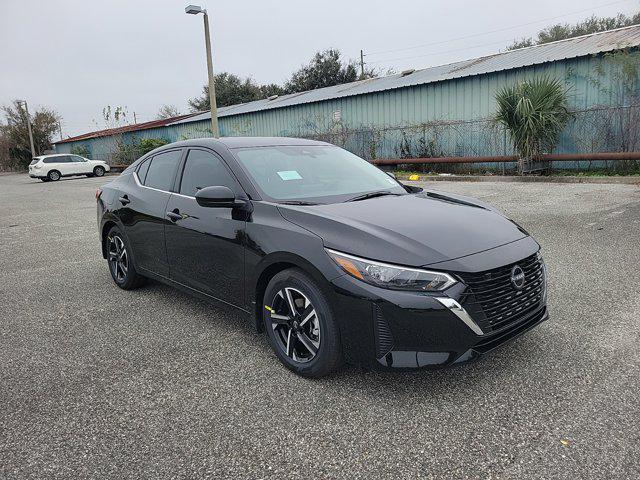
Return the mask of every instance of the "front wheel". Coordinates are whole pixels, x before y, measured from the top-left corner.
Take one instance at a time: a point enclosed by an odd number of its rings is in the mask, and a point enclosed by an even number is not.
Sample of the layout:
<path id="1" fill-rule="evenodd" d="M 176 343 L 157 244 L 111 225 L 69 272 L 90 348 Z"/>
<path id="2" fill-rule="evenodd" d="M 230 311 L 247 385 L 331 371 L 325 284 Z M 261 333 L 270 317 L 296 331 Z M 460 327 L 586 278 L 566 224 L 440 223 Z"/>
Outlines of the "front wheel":
<path id="1" fill-rule="evenodd" d="M 138 274 L 133 263 L 131 250 L 124 236 L 118 227 L 112 227 L 105 240 L 106 244 L 107 259 L 111 275 L 117 286 L 126 290 L 135 289 L 144 283 L 145 278 Z"/>
<path id="2" fill-rule="evenodd" d="M 97 177 L 101 177 L 105 174 L 105 170 L 104 167 L 100 166 L 96 166 L 93 170 L 93 175 L 95 175 Z"/>
<path id="3" fill-rule="evenodd" d="M 313 378 L 325 376 L 338 368 L 342 362 L 342 354 L 338 328 L 326 296 L 314 280 L 300 269 L 288 269 L 274 276 L 265 290 L 263 318 L 271 346 L 281 362 L 288 368 L 302 376 Z"/>

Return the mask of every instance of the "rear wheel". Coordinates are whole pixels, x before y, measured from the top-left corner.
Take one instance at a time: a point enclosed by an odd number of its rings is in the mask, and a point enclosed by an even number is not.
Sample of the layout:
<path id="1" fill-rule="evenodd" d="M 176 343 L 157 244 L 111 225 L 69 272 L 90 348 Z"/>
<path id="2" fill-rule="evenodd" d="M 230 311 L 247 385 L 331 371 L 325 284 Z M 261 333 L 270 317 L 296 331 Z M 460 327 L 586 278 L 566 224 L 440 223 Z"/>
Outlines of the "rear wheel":
<path id="1" fill-rule="evenodd" d="M 307 377 L 315 378 L 327 375 L 339 367 L 342 362 L 342 355 L 338 329 L 329 304 L 324 293 L 314 280 L 300 269 L 288 269 L 274 276 L 266 288 L 264 300 L 265 304 L 263 318 L 271 346 L 282 363 L 297 374 Z"/>
<path id="2" fill-rule="evenodd" d="M 127 290 L 134 289 L 140 286 L 144 283 L 146 278 L 137 273 L 132 260 L 132 253 L 124 236 L 118 227 L 112 227 L 105 240 L 106 244 L 107 259 L 111 275 L 115 283 L 121 288 Z"/>
<path id="3" fill-rule="evenodd" d="M 97 177 L 101 177 L 105 174 L 105 170 L 104 167 L 100 166 L 96 166 L 93 170 L 93 175 L 95 175 Z"/>
<path id="4" fill-rule="evenodd" d="M 61 177 L 61 175 L 59 171 L 55 170 L 50 170 L 47 176 L 48 180 L 53 181 L 58 181 Z"/>

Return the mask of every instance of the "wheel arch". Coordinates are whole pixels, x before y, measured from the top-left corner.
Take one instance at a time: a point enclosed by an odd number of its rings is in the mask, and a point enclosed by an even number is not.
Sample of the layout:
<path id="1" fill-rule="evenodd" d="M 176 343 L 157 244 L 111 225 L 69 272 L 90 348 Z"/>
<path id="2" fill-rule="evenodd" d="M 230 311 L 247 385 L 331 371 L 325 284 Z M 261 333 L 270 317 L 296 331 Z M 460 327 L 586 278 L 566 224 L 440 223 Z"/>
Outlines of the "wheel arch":
<path id="1" fill-rule="evenodd" d="M 102 255 L 105 260 L 107 257 L 107 252 L 106 243 L 107 235 L 111 228 L 118 225 L 114 220 L 108 219 L 110 220 L 105 221 L 102 227 L 101 232 L 101 245 Z"/>
<path id="2" fill-rule="evenodd" d="M 311 262 L 300 256 L 289 252 L 276 252 L 264 257 L 256 269 L 252 286 L 251 293 L 253 291 L 255 327 L 258 332 L 264 331 L 262 319 L 264 304 L 264 293 L 269 282 L 274 276 L 283 271 L 290 268 L 297 268 L 301 270 L 312 277 L 323 291 L 329 296 L 330 291 L 329 282 L 319 269 L 314 266 Z"/>

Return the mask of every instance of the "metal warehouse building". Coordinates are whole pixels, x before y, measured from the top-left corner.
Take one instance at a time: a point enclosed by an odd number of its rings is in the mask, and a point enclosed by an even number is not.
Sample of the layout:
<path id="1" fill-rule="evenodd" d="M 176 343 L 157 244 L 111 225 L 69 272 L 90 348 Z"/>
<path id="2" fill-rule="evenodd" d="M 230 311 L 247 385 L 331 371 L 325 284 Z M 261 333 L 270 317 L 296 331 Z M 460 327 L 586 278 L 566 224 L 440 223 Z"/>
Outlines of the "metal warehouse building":
<path id="1" fill-rule="evenodd" d="M 571 107 L 576 117 L 566 129 L 557 148 L 556 153 L 581 153 L 640 150 L 638 98 L 640 92 L 638 80 L 640 25 L 511 51 L 446 65 L 418 70 L 221 108 L 218 112 L 221 136 L 295 136 L 322 139 L 344 147 L 368 159 L 451 156 L 507 155 L 512 153 L 506 133 L 491 120 L 495 110 L 494 94 L 502 87 L 532 77 L 546 75 L 563 80 L 568 88 Z M 111 160 L 116 150 L 133 145 L 145 138 L 159 138 L 173 141 L 210 135 L 210 112 L 205 112 L 86 134 L 57 142 L 55 148 L 60 153 L 82 150 L 94 158 Z"/>

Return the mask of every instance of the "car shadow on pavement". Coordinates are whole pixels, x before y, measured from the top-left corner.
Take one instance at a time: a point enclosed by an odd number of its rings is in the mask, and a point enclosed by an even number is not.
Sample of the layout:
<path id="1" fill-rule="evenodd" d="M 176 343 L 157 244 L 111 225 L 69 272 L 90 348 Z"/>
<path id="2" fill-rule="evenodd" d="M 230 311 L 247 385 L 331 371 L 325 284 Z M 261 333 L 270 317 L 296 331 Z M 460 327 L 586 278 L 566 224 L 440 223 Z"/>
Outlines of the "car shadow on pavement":
<path id="1" fill-rule="evenodd" d="M 487 377 L 493 377 L 515 371 L 526 371 L 531 365 L 530 359 L 538 357 L 543 349 L 536 337 L 537 329 L 503 346 L 479 359 L 468 363 L 442 368 L 426 368 L 402 370 L 374 369 L 356 366 L 344 365 L 340 370 L 329 376 L 321 379 L 304 381 L 317 383 L 330 388 L 341 388 L 341 385 L 357 383 L 363 393 L 379 396 L 381 391 L 396 392 L 409 389 L 426 389 L 433 392 L 443 389 L 468 387 L 473 388 L 475 384 L 487 382 Z M 187 294 L 156 282 L 151 282 L 144 288 L 165 290 L 164 294 L 171 297 L 171 302 L 181 304 L 186 308 L 194 309 L 194 315 L 200 316 L 205 315 L 212 326 L 233 331 L 234 337 L 241 338 L 256 349 L 256 355 L 265 356 L 274 363 L 279 363 L 272 351 L 266 335 L 257 333 L 253 327 L 253 318 L 230 307 L 219 306 L 195 299 Z"/>

